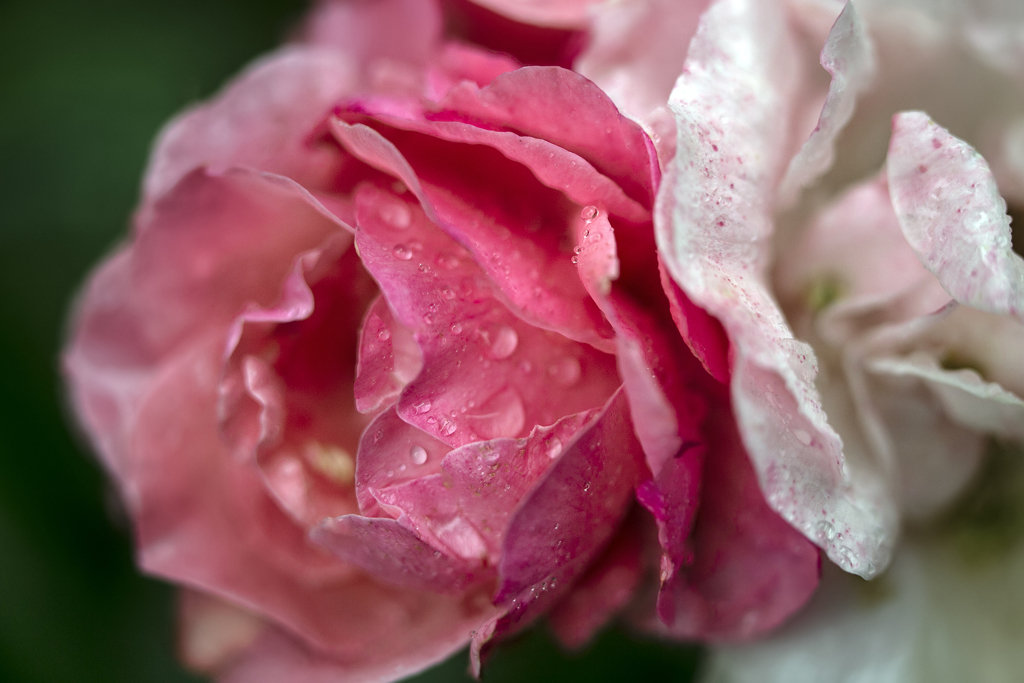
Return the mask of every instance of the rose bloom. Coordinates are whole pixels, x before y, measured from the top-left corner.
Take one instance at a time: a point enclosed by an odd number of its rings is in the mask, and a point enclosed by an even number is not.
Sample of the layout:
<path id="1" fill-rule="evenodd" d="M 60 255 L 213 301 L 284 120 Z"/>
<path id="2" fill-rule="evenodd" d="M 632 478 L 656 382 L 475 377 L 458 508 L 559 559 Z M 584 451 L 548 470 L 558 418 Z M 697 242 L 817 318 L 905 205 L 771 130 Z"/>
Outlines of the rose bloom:
<path id="1" fill-rule="evenodd" d="M 181 650 L 186 664 L 229 681 L 390 681 L 412 674 L 468 645 L 474 672 L 501 639 L 545 615 L 559 640 L 575 648 L 615 615 L 659 636 L 719 643 L 760 638 L 800 609 L 816 589 L 823 552 L 827 585 L 786 637 L 716 654 L 711 675 L 841 680 L 865 667 L 878 629 L 832 591 L 886 571 L 901 527 L 945 515 L 983 465 L 989 436 L 1005 445 L 1024 436 L 1019 322 L 1024 318 L 1024 264 L 1011 250 L 1009 224 L 990 167 L 969 147 L 918 111 L 897 115 L 885 170 L 880 172 L 891 113 L 934 103 L 916 72 L 994 75 L 1015 36 L 1000 22 L 929 24 L 912 10 L 802 0 L 458 2 L 341 0 L 318 4 L 289 45 L 257 62 L 211 101 L 179 115 L 160 135 L 147 170 L 130 240 L 94 272 L 77 307 L 64 364 L 74 407 L 134 519 L 141 568 L 182 585 Z M 965 137 L 975 136 L 1011 189 L 1024 182 L 1024 151 L 1014 155 L 1020 97 L 1005 95 L 992 110 L 963 116 L 961 108 L 985 106 L 944 91 L 931 115 Z M 905 667 L 911 640 L 933 627 L 922 570 L 911 541 L 885 579 L 908 576 L 897 592 L 884 644 Z M 842 657 L 817 662 L 850 641 L 861 649 Z M 958 62 L 977 46 L 987 61 Z M 955 30 L 975 41 L 943 42 Z"/>

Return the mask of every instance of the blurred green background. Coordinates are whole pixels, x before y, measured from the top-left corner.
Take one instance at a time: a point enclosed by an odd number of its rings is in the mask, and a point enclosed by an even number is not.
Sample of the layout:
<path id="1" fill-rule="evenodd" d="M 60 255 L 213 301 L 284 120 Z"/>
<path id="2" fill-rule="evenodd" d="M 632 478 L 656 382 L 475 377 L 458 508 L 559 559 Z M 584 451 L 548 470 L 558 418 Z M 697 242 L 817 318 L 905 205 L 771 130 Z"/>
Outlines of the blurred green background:
<path id="1" fill-rule="evenodd" d="M 162 123 L 183 106 L 207 96 L 250 59 L 276 45 L 306 7 L 302 0 L 149 0 L 39 0 L 0 3 L 0 364 L 0 665 L 0 681 L 22 683 L 199 681 L 179 667 L 174 656 L 173 589 L 134 570 L 129 531 L 112 510 L 102 473 L 71 428 L 63 403 L 56 361 L 69 302 L 88 269 L 124 235 L 151 140 Z M 606 632 L 584 653 L 566 655 L 542 629 L 536 629 L 501 649 L 485 672 L 488 681 L 689 681 L 698 656 L 693 648 L 636 641 L 619 629 Z M 416 680 L 433 683 L 466 680 L 464 653 Z"/>

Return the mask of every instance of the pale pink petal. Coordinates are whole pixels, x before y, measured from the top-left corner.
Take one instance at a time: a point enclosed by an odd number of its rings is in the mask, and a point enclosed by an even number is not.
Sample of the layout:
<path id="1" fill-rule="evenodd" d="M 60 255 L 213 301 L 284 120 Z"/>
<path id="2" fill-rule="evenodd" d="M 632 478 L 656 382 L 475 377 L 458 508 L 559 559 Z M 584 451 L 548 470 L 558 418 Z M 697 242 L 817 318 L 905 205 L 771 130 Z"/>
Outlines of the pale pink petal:
<path id="1" fill-rule="evenodd" d="M 598 4 L 601 0 L 472 0 L 477 4 L 516 21 L 540 26 L 564 28 L 581 28 L 586 26 L 591 7 Z"/>
<path id="2" fill-rule="evenodd" d="M 558 226 L 567 219 L 565 196 L 539 184 L 526 169 L 510 163 L 503 171 L 501 183 L 491 182 L 490 175 L 504 158 L 496 152 L 489 156 L 479 150 L 464 150 L 465 165 L 433 166 L 438 154 L 449 150 L 421 146 L 430 139 L 417 135 L 422 158 L 433 165 L 427 168 L 445 175 L 438 178 L 421 179 L 394 145 L 374 130 L 361 124 L 350 126 L 339 121 L 333 127 L 334 134 L 351 153 L 371 165 L 400 179 L 420 202 L 432 222 L 442 227 L 471 250 L 472 257 L 459 245 L 460 259 L 474 259 L 498 288 L 503 299 L 528 321 L 606 350 L 612 350 L 611 332 L 566 260 L 551 250 L 558 229 L 539 231 L 546 225 Z M 465 191 L 455 194 L 449 188 L 469 185 Z M 505 206 L 511 199 L 520 202 L 510 211 Z M 515 215 L 526 211 L 527 223 Z M 530 228 L 543 234 L 528 237 Z M 531 200 L 529 205 L 521 202 L 526 196 Z M 509 250 L 507 242 L 513 243 L 516 247 Z"/>
<path id="3" fill-rule="evenodd" d="M 921 112 L 905 112 L 894 117 L 887 167 L 892 201 L 905 236 L 923 264 L 957 301 L 985 311 L 1013 316 L 1024 323 L 1024 260 L 1012 251 L 1011 232 L 1005 206 L 986 161 L 967 144 L 954 137 Z"/>
<path id="4" fill-rule="evenodd" d="M 1024 440 L 1024 400 L 994 383 L 985 381 L 976 371 L 969 369 L 945 370 L 926 352 L 903 358 L 873 358 L 868 364 L 868 371 L 900 377 L 913 377 L 921 380 L 938 396 L 948 415 L 956 422 L 979 432 L 1020 440 Z"/>
<path id="5" fill-rule="evenodd" d="M 401 391 L 421 371 L 423 363 L 421 354 L 410 329 L 395 320 L 384 298 L 380 297 L 368 308 L 360 333 L 360 344 L 354 388 L 357 409 L 364 413 L 373 412 L 385 404 L 389 405 L 396 400 Z"/>
<path id="6" fill-rule="evenodd" d="M 814 382 L 816 363 L 809 345 L 796 341 L 770 294 L 764 276 L 772 227 L 772 196 L 784 162 L 786 125 L 796 73 L 791 34 L 775 3 L 746 0 L 719 0 L 704 16 L 670 103 L 679 125 L 678 150 L 660 190 L 655 222 L 662 256 L 671 275 L 691 300 L 722 322 L 734 347 L 732 394 L 740 429 L 769 504 L 805 535 L 822 545 L 833 560 L 848 570 L 871 576 L 886 566 L 895 534 L 896 517 L 892 502 L 874 471 L 851 472 L 843 456 L 841 440 L 828 424 Z M 822 532 L 826 524 L 838 531 L 833 537 Z"/>
<path id="7" fill-rule="evenodd" d="M 601 87 L 621 111 L 635 120 L 650 126 L 653 111 L 667 104 L 669 95 L 683 67 L 690 40 L 696 30 L 699 18 L 709 4 L 708 0 L 637 0 L 632 2 L 605 2 L 595 7 L 589 43 L 573 64 L 574 69 Z"/>
<path id="8" fill-rule="evenodd" d="M 251 612 L 209 595 L 186 588 L 179 593 L 178 636 L 180 658 L 189 669 L 206 673 L 213 673 L 222 669 L 250 646 L 268 626 L 267 622 Z"/>
<path id="9" fill-rule="evenodd" d="M 835 140 L 852 117 L 858 96 L 872 84 L 875 68 L 874 50 L 866 27 L 853 2 L 847 2 L 832 28 L 821 52 L 820 63 L 833 78 L 816 127 L 794 158 L 790 162 L 779 190 L 783 202 L 791 201 L 802 187 L 810 185 L 831 166 L 835 152 Z"/>
<path id="10" fill-rule="evenodd" d="M 165 194 L 186 174 L 202 165 L 220 171 L 232 166 L 246 166 L 290 177 L 310 189 L 325 186 L 340 162 L 337 151 L 310 143 L 307 138 L 330 111 L 334 102 L 355 89 L 357 75 L 350 59 L 335 51 L 315 48 L 289 47 L 258 61 L 209 103 L 200 105 L 179 115 L 164 127 L 155 144 L 143 182 L 145 201 L 152 202 Z"/>
<path id="11" fill-rule="evenodd" d="M 446 42 L 439 53 L 431 61 L 426 72 L 426 98 L 438 102 L 456 85 L 464 81 L 469 81 L 483 88 L 500 75 L 521 67 L 519 63 L 506 54 L 491 52 L 472 45 L 455 42 Z"/>
<path id="12" fill-rule="evenodd" d="M 397 406 L 400 417 L 453 447 L 488 439 L 525 436 L 534 425 L 550 425 L 563 416 L 596 407 L 610 396 L 618 384 L 612 357 L 556 334 L 533 326 L 516 317 L 495 295 L 488 279 L 457 243 L 429 221 L 421 208 L 409 204 L 410 222 L 400 229 L 382 220 L 375 208 L 380 201 L 395 199 L 382 190 L 365 186 L 358 192 L 358 229 L 356 239 L 365 266 L 377 280 L 400 322 L 414 330 L 424 356 L 424 369 L 403 391 Z"/>
<path id="13" fill-rule="evenodd" d="M 618 612 L 627 605 L 640 582 L 643 572 L 641 535 L 642 530 L 636 520 L 629 518 L 622 526 L 602 555 L 593 563 L 588 571 L 575 585 L 571 593 L 553 608 L 548 617 L 548 624 L 563 646 L 573 649 L 581 648 Z"/>
<path id="14" fill-rule="evenodd" d="M 692 563 L 682 568 L 661 593 L 659 606 L 658 613 L 661 618 L 672 617 L 666 625 L 652 617 L 647 628 L 680 638 L 720 641 L 750 639 L 774 628 L 800 608 L 815 591 L 819 574 L 819 554 L 816 548 L 767 506 L 727 406 L 715 411 L 704 472 L 702 499 L 691 541 L 693 556 Z"/>

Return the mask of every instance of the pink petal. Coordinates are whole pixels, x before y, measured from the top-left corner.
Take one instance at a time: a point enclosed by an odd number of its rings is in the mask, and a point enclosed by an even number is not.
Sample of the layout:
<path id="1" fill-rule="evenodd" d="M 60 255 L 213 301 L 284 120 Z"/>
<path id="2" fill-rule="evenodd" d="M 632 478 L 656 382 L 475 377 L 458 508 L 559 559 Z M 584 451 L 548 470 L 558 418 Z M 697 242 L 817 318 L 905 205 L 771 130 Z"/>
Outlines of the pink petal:
<path id="1" fill-rule="evenodd" d="M 460 164 L 435 165 L 435 160 L 451 149 L 428 147 L 429 138 L 416 136 L 413 150 L 428 167 L 417 169 L 444 174 L 421 179 L 394 145 L 369 127 L 336 122 L 333 133 L 353 155 L 400 179 L 419 200 L 431 221 L 442 228 L 467 247 L 509 304 L 526 320 L 609 351 L 611 333 L 568 263 L 555 252 L 556 236 L 566 219 L 567 203 L 561 194 L 540 185 L 526 169 L 509 163 L 501 171 L 501 183 L 490 175 L 505 159 L 500 155 L 480 147 L 460 151 Z"/>
<path id="2" fill-rule="evenodd" d="M 400 587 L 449 594 L 458 594 L 487 578 L 488 572 L 482 571 L 478 563 L 467 562 L 421 540 L 417 534 L 394 519 L 371 518 L 354 515 L 346 515 L 323 521 L 311 534 L 312 539 L 330 550 L 340 558 L 363 569 L 377 580 Z"/>
<path id="3" fill-rule="evenodd" d="M 669 583 L 672 593 L 663 590 L 659 601 L 674 601 L 672 611 L 659 604 L 659 615 L 674 614 L 674 620 L 666 626 L 651 624 L 654 629 L 679 638 L 715 640 L 748 639 L 769 631 L 801 607 L 813 593 L 819 578 L 819 556 L 816 548 L 770 509 L 765 501 L 728 409 L 724 406 L 715 414 L 705 467 L 702 501 L 692 538 L 693 562 Z"/>
<path id="4" fill-rule="evenodd" d="M 706 371 L 719 382 L 728 384 L 730 373 L 729 360 L 730 346 L 729 339 L 720 321 L 711 315 L 704 309 L 693 303 L 668 272 L 663 258 L 659 255 L 658 264 L 663 288 L 669 300 L 671 315 L 681 336 L 694 356 L 699 360 Z"/>
<path id="5" fill-rule="evenodd" d="M 368 517 L 385 516 L 374 493 L 381 489 L 432 475 L 440 471 L 443 458 L 450 451 L 449 447 L 401 419 L 392 407 L 381 413 L 364 431 L 357 455 L 355 478 L 355 490 L 361 514 Z"/>
<path id="6" fill-rule="evenodd" d="M 820 56 L 820 63 L 832 77 L 827 96 L 814 130 L 795 156 L 790 162 L 779 190 L 784 202 L 792 201 L 801 188 L 809 186 L 833 164 L 835 140 L 853 115 L 857 97 L 871 85 L 875 70 L 874 48 L 865 25 L 853 2 L 847 2 L 832 28 Z"/>
<path id="7" fill-rule="evenodd" d="M 441 40 L 443 16 L 436 0 L 376 0 L 372 2 L 352 2 L 344 0 L 321 0 L 306 21 L 300 36 L 303 42 L 344 52 L 359 67 L 363 78 L 372 80 L 375 72 L 388 63 L 407 64 L 423 64 L 431 57 Z"/>
<path id="8" fill-rule="evenodd" d="M 393 403 L 401 391 L 421 371 L 423 363 L 418 346 L 410 330 L 395 320 L 383 297 L 378 297 L 367 311 L 360 333 L 360 344 L 354 388 L 357 409 L 363 413 L 373 412 L 383 405 Z"/>
<path id="9" fill-rule="evenodd" d="M 550 427 L 535 427 L 526 439 L 501 439 L 472 443 L 453 450 L 445 456 L 440 473 L 381 489 L 376 496 L 382 504 L 401 510 L 403 517 L 422 538 L 430 540 L 436 547 L 447 547 L 454 554 L 470 559 L 486 558 L 492 564 L 499 563 L 502 543 L 509 521 L 518 504 L 565 451 L 581 430 L 589 428 L 597 413 L 597 409 L 565 417 Z"/>
<path id="10" fill-rule="evenodd" d="M 626 521 L 602 555 L 575 585 L 572 592 L 552 610 L 548 618 L 549 625 L 563 646 L 573 649 L 581 648 L 620 610 L 627 605 L 640 581 L 643 569 L 641 554 L 642 548 L 639 525 Z"/>
<path id="11" fill-rule="evenodd" d="M 765 493 L 773 508 L 804 534 L 822 544 L 837 564 L 870 577 L 886 565 L 894 538 L 896 518 L 892 502 L 874 471 L 849 472 L 839 437 L 828 424 L 814 382 L 816 364 L 810 347 L 795 340 L 770 293 L 763 272 L 768 256 L 774 188 L 785 160 L 786 123 L 795 81 L 794 43 L 779 6 L 748 0 L 719 0 L 704 16 L 670 103 L 679 127 L 677 155 L 669 167 L 660 192 L 655 222 L 661 253 L 668 271 L 693 302 L 721 321 L 733 342 L 732 394 L 741 431 Z M 843 534 L 840 541 L 821 532 L 826 522 Z"/>
<path id="12" fill-rule="evenodd" d="M 454 86 L 463 81 L 470 81 L 480 87 L 485 87 L 501 74 L 520 68 L 520 64 L 508 55 L 484 50 L 472 45 L 455 42 L 447 42 L 443 46 L 439 54 L 435 55 L 429 66 L 426 74 L 428 99 L 439 102 Z"/>
<path id="13" fill-rule="evenodd" d="M 887 166 L 893 205 L 906 238 L 922 263 L 957 301 L 988 312 L 1013 316 L 1024 323 L 1024 260 L 1012 251 L 1011 233 L 1005 205 L 985 160 L 967 144 L 951 135 L 921 112 L 905 112 L 894 116 Z"/>
<path id="14" fill-rule="evenodd" d="M 683 67 L 690 41 L 697 28 L 699 18 L 709 4 L 707 0 L 640 0 L 626 3 L 603 3 L 595 8 L 590 40 L 573 65 L 574 70 L 596 83 L 612 100 L 621 111 L 635 120 L 648 124 L 655 109 L 666 104 L 670 93 Z"/>
<path id="15" fill-rule="evenodd" d="M 453 447 L 487 439 L 525 436 L 534 425 L 551 425 L 562 416 L 593 408 L 611 395 L 617 382 L 612 357 L 520 320 L 495 297 L 488 280 L 460 246 L 428 220 L 421 208 L 409 204 L 410 224 L 400 229 L 380 219 L 376 204 L 389 199 L 385 192 L 365 185 L 359 192 L 357 244 L 366 267 L 379 282 L 399 321 L 414 330 L 424 356 L 424 370 L 404 390 L 396 408 L 403 419 Z"/>
<path id="16" fill-rule="evenodd" d="M 564 28 L 581 28 L 586 27 L 590 8 L 598 4 L 600 0 L 473 0 L 475 3 L 518 22 L 540 26 Z"/>
<path id="17" fill-rule="evenodd" d="M 308 144 L 307 137 L 329 112 L 332 104 L 355 88 L 357 76 L 350 58 L 331 50 L 291 47 L 259 60 L 210 102 L 184 112 L 167 124 L 156 141 L 144 179 L 144 201 L 153 202 L 169 192 L 179 180 L 191 171 L 203 165 L 219 171 L 234 166 L 246 166 L 287 176 L 310 188 L 325 187 L 340 161 L 336 149 Z"/>
<path id="18" fill-rule="evenodd" d="M 469 120 L 481 127 L 513 131 L 522 136 L 540 138 L 578 155 L 593 165 L 599 172 L 615 181 L 631 198 L 645 206 L 652 206 L 659 169 L 649 139 L 638 125 L 621 115 L 614 104 L 602 90 L 583 77 L 565 69 L 550 67 L 525 67 L 498 77 L 488 87 L 478 90 L 466 87 L 454 88 L 440 105 L 440 110 L 431 117 L 440 120 Z M 585 110 L 588 116 L 581 118 L 576 114 Z"/>
<path id="19" fill-rule="evenodd" d="M 446 0 L 445 6 L 450 36 L 461 41 L 476 44 L 494 52 L 508 54 L 520 64 L 533 65 L 554 65 L 568 68 L 586 40 L 586 33 L 573 27 L 553 27 L 521 22 L 468 0 Z"/>
<path id="20" fill-rule="evenodd" d="M 370 603 L 379 596 L 371 593 L 364 597 L 354 596 L 352 611 L 375 627 L 356 635 L 365 656 L 333 656 L 315 650 L 283 630 L 273 630 L 265 634 L 238 660 L 217 679 L 222 683 L 336 683 L 387 683 L 413 675 L 443 661 L 464 647 L 469 635 L 489 619 L 494 609 L 482 594 L 474 594 L 459 602 L 446 597 L 435 597 L 436 607 L 425 600 L 420 611 L 381 610 L 381 603 Z"/>
<path id="21" fill-rule="evenodd" d="M 633 434 L 624 393 L 619 391 L 609 401 L 600 417 L 577 437 L 521 503 L 513 516 L 505 535 L 499 570 L 500 582 L 494 601 L 509 610 L 496 622 L 492 632 L 477 632 L 472 648 L 477 654 L 493 638 L 527 623 L 545 609 L 577 579 L 609 540 L 626 510 L 642 471 L 642 451 Z"/>

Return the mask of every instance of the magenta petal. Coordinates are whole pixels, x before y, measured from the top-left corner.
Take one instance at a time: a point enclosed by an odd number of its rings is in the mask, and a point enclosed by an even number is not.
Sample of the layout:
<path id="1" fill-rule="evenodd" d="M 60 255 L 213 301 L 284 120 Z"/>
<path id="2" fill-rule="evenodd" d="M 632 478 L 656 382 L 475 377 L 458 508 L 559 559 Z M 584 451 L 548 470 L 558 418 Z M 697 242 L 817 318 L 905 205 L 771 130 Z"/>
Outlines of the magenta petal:
<path id="1" fill-rule="evenodd" d="M 384 298 L 380 297 L 368 308 L 360 333 L 360 344 L 354 388 L 357 409 L 365 414 L 376 410 L 386 403 L 393 403 L 401 391 L 421 370 L 423 363 L 418 346 L 410 330 L 395 320 Z"/>
<path id="2" fill-rule="evenodd" d="M 450 594 L 458 594 L 487 576 L 477 565 L 459 560 L 422 541 L 415 533 L 394 519 L 370 518 L 355 515 L 348 515 L 325 520 L 311 532 L 311 538 L 330 550 L 339 557 L 363 569 L 377 579 L 398 586 Z"/>
<path id="3" fill-rule="evenodd" d="M 518 22 L 546 27 L 569 28 L 585 28 L 588 22 L 589 11 L 593 5 L 598 4 L 598 0 L 474 0 L 475 3 Z"/>
<path id="4" fill-rule="evenodd" d="M 937 125 L 924 112 L 903 112 L 894 117 L 887 164 L 890 195 L 904 235 L 922 263 L 957 301 L 988 312 L 1012 316 L 1024 323 L 1024 260 L 1012 250 L 1010 220 L 992 174 L 985 160 L 968 145 Z"/>
<path id="5" fill-rule="evenodd" d="M 702 500 L 691 541 L 694 554 L 693 565 L 683 568 L 671 585 L 671 592 L 663 590 L 658 602 L 672 601 L 672 608 L 659 604 L 659 615 L 675 617 L 667 626 L 654 627 L 679 638 L 717 640 L 731 640 L 752 638 L 773 628 L 798 609 L 809 599 L 817 585 L 820 566 L 818 550 L 767 506 L 728 409 L 724 407 L 716 412 L 705 467 Z"/>
<path id="6" fill-rule="evenodd" d="M 719 321 L 704 309 L 694 303 L 672 278 L 665 266 L 663 259 L 659 255 L 659 271 L 665 292 L 669 299 L 671 314 L 680 334 L 694 355 L 712 377 L 725 384 L 729 383 L 730 367 L 730 348 L 728 336 Z"/>
<path id="7" fill-rule="evenodd" d="M 400 417 L 453 448 L 480 440 L 527 435 L 533 425 L 550 425 L 565 415 L 587 410 L 601 404 L 615 389 L 614 358 L 552 332 L 536 328 L 517 318 L 495 296 L 487 279 L 462 248 L 428 220 L 421 208 L 407 204 L 401 229 L 381 218 L 379 205 L 396 199 L 383 191 L 364 185 L 358 193 L 358 230 L 356 240 L 365 265 L 379 283 L 400 322 L 414 330 L 424 358 L 424 369 L 403 391 L 397 406 Z"/>
<path id="8" fill-rule="evenodd" d="M 563 646 L 575 649 L 583 646 L 620 610 L 627 605 L 643 574 L 641 530 L 631 517 L 622 526 L 609 545 L 588 571 L 574 586 L 572 592 L 553 609 L 548 619 L 551 628 Z"/>
<path id="9" fill-rule="evenodd" d="M 603 350 L 611 350 L 611 333 L 562 254 L 554 253 L 558 238 L 551 235 L 564 228 L 569 203 L 562 194 L 539 184 L 530 172 L 521 166 L 508 162 L 498 153 L 479 146 L 473 153 L 464 148 L 459 155 L 478 165 L 468 171 L 460 164 L 422 164 L 415 170 L 394 144 L 372 129 L 359 123 L 351 126 L 336 120 L 331 131 L 348 151 L 371 166 L 398 178 L 412 191 L 433 223 L 441 226 L 470 252 L 506 301 L 520 316 L 538 326 L 557 331 L 573 339 L 591 344 Z M 451 151 L 429 148 L 430 137 L 416 136 L 423 157 L 433 163 L 436 156 Z M 527 224 L 508 213 L 511 209 L 506 204 L 509 197 L 529 198 L 512 207 L 531 221 Z M 490 182 L 494 164 L 505 164 L 500 183 Z M 443 173 L 445 177 L 421 179 L 417 172 L 425 170 Z M 470 175 L 475 186 L 466 187 L 469 179 L 460 176 Z M 494 156 L 480 158 L 481 150 Z"/>
<path id="10" fill-rule="evenodd" d="M 485 558 L 494 565 L 499 561 L 504 534 L 516 507 L 533 486 L 563 453 L 564 445 L 571 443 L 581 429 L 587 428 L 597 413 L 596 409 L 563 418 L 551 427 L 535 427 L 526 439 L 500 439 L 469 444 L 451 451 L 443 460 L 441 473 L 381 490 L 376 495 L 381 503 L 402 511 L 403 517 L 422 537 L 463 557 L 477 559 Z"/>

